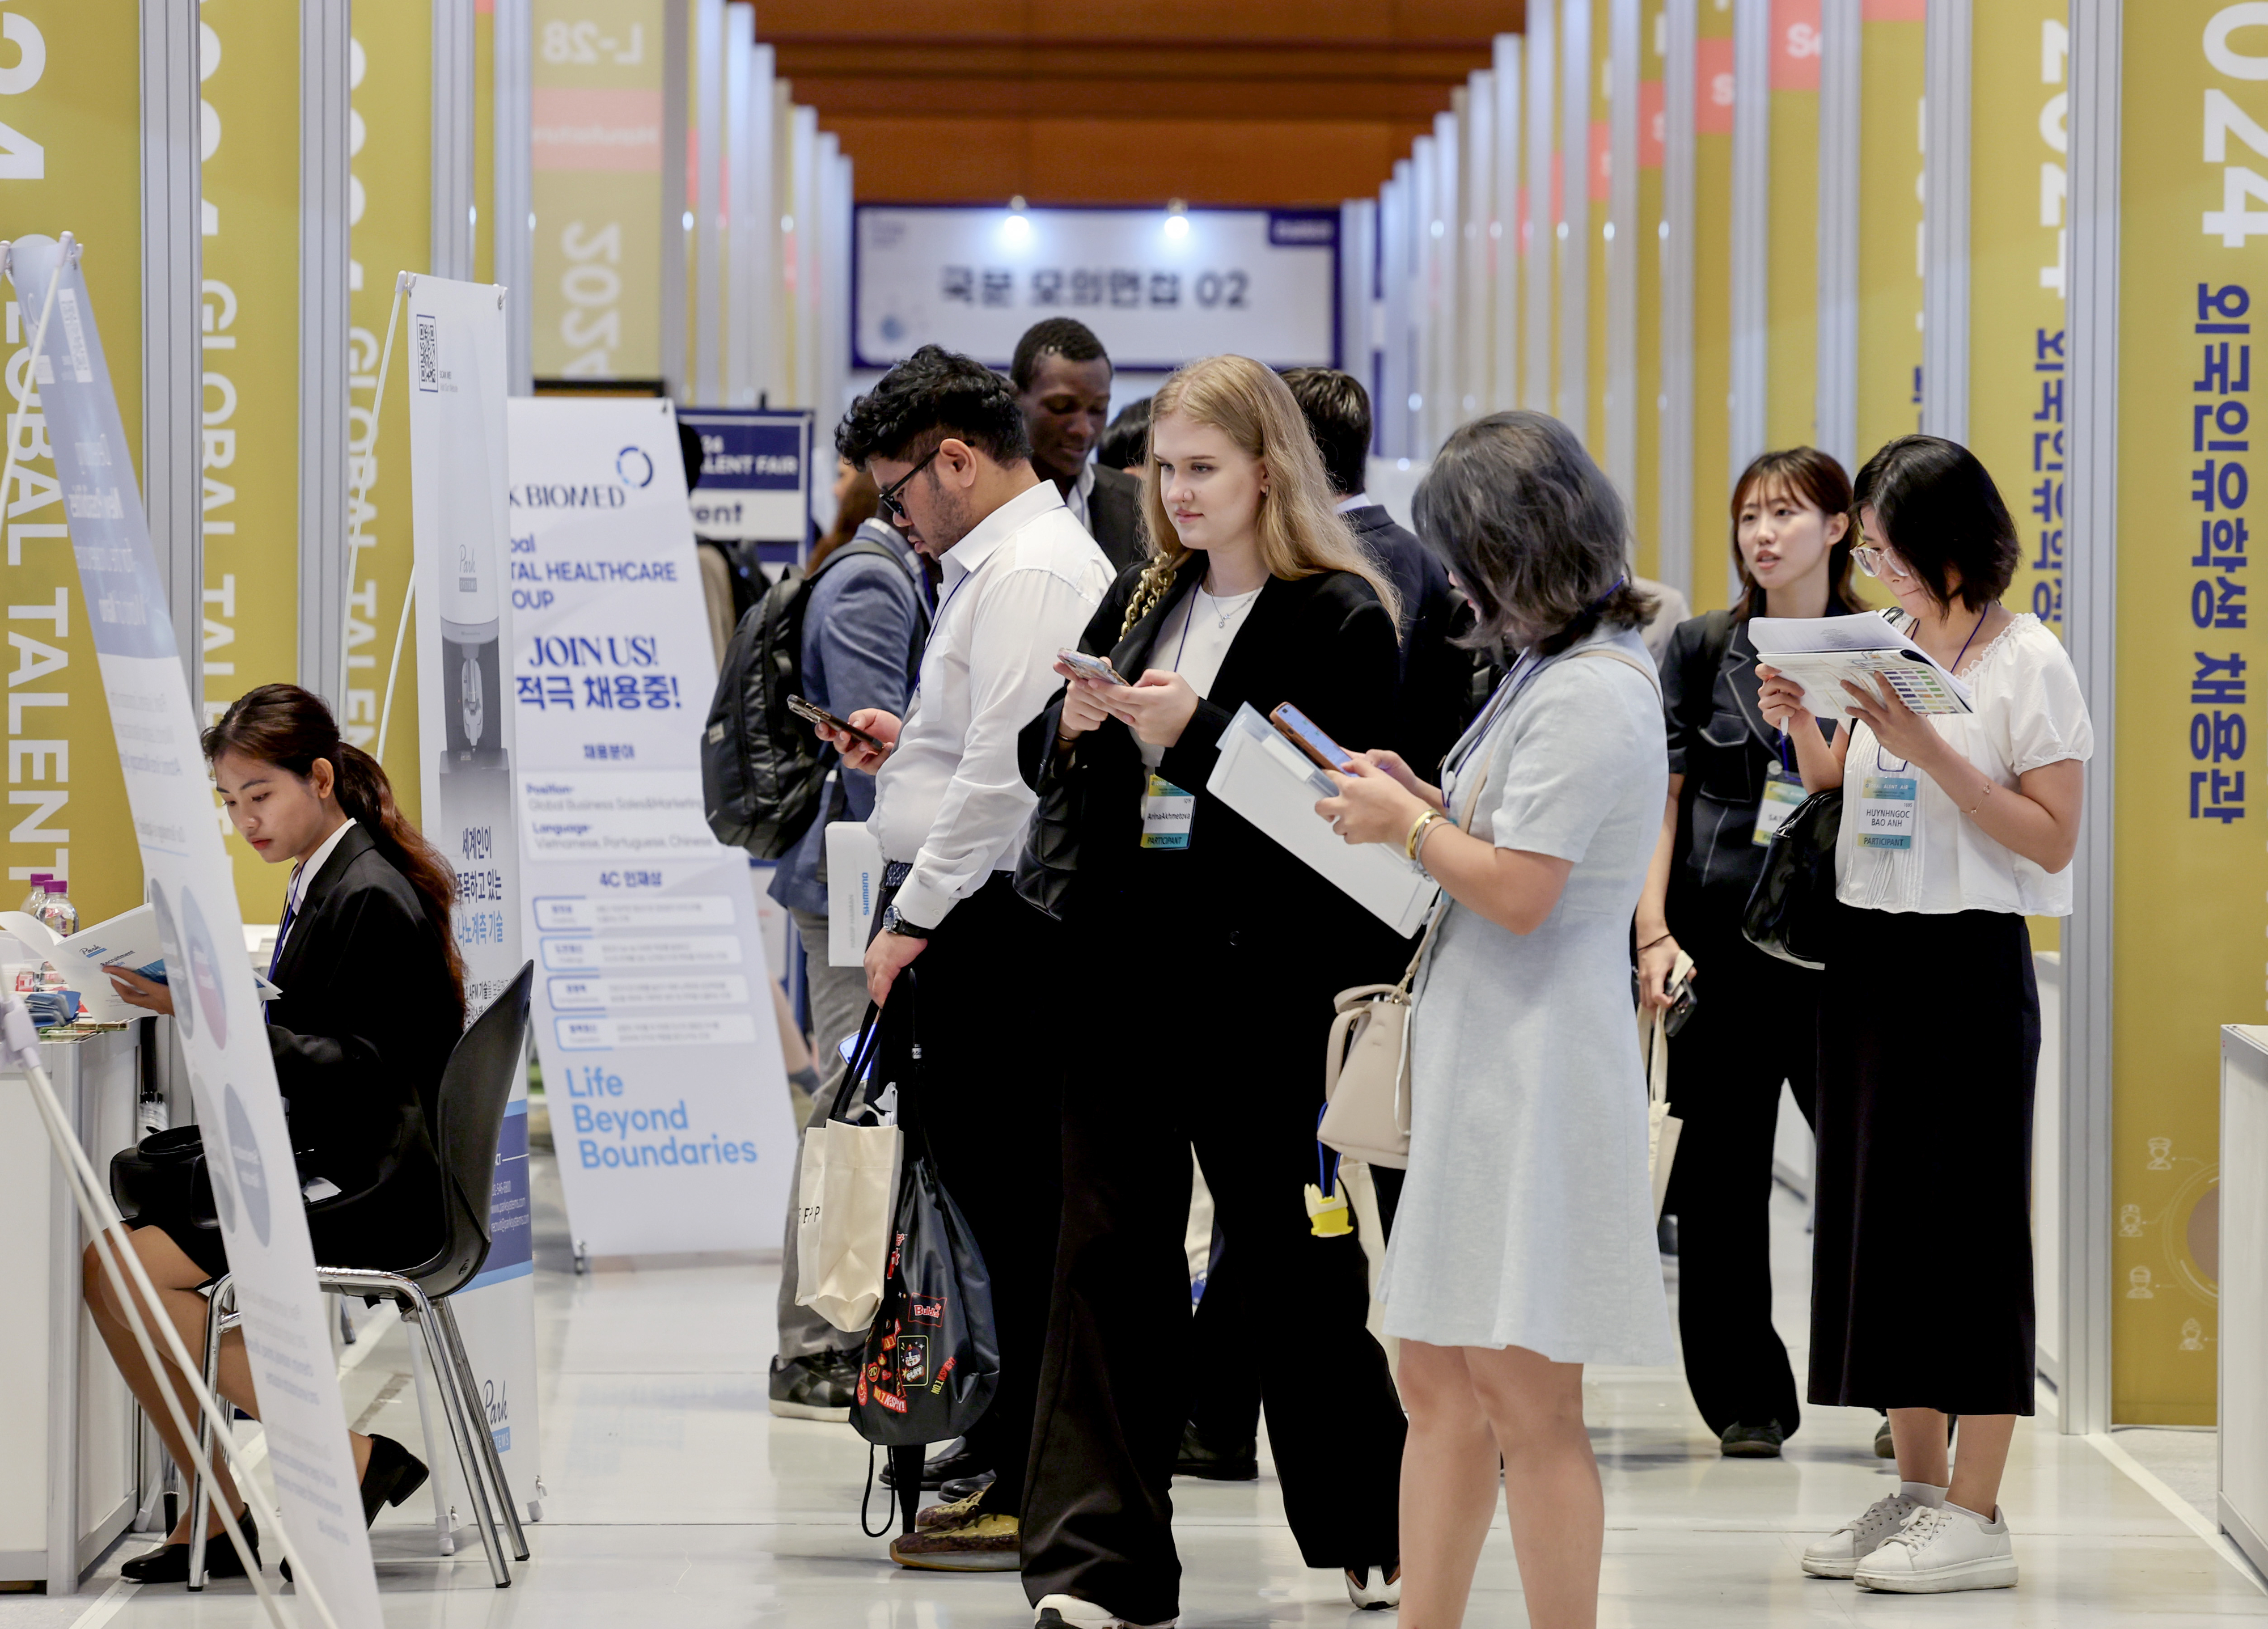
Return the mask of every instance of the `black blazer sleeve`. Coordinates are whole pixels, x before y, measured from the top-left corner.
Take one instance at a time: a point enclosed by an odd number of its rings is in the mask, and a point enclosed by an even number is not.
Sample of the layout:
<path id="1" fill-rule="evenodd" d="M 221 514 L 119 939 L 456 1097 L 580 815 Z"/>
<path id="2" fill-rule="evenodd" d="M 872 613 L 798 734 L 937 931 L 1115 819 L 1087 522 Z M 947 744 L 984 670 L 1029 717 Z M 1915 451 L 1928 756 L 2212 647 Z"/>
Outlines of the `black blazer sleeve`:
<path id="1" fill-rule="evenodd" d="M 269 1036 L 281 1093 L 290 1102 L 294 1145 L 314 1152 L 313 1169 L 350 1174 L 370 1168 L 428 1128 L 442 1071 L 460 1030 L 462 1007 L 449 974 L 441 934 L 408 881 L 358 829 L 359 847 L 336 880 L 320 878 L 290 935 L 275 977 L 284 994 L 269 1006 Z"/>

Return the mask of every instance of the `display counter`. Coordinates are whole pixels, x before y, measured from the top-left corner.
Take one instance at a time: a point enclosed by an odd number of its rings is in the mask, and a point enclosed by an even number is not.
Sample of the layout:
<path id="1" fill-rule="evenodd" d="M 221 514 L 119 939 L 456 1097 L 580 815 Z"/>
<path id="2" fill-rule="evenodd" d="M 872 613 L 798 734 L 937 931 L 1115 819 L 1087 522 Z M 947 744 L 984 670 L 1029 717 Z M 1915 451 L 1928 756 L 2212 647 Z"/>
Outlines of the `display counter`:
<path id="1" fill-rule="evenodd" d="M 82 1574 L 134 1518 L 137 1495 L 137 1408 L 81 1305 L 81 1256 L 86 1235 L 24 1076 L 0 1072 L 0 1581 L 36 1581 L 55 1595 L 74 1591 Z M 106 1177 L 111 1154 L 134 1142 L 140 1081 L 139 1025 L 43 1042 L 42 1060 L 92 1164 Z"/>
<path id="2" fill-rule="evenodd" d="M 2256 1566 L 2268 1570 L 2268 1027 L 2228 1025 L 2221 1028 L 2218 1341 L 2218 1515 L 2220 1525 Z"/>

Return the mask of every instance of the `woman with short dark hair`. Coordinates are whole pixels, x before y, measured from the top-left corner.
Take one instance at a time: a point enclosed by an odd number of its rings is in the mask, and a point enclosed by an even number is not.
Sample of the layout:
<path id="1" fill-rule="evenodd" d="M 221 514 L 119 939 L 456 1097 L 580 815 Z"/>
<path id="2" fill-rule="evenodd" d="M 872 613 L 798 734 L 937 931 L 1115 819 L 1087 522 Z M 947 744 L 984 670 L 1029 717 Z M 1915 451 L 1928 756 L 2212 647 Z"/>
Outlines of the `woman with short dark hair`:
<path id="1" fill-rule="evenodd" d="M 1804 1552 L 1803 1570 L 1887 1592 L 1925 1593 L 2014 1585 L 2018 1569 L 1996 1496 L 2017 1416 L 2033 1413 L 2035 1337 L 2029 1180 L 2039 1013 L 2026 915 L 2066 916 L 2092 726 L 2069 655 L 2036 618 L 1999 606 L 2020 555 L 2014 524 L 1989 475 L 1969 450 L 1938 438 L 1910 435 L 1877 452 L 1855 483 L 1859 564 L 1898 598 L 1903 630 L 1970 689 L 1972 713 L 1917 716 L 1887 687 L 1845 686 L 1851 719 L 1825 740 L 1798 683 L 1762 667 L 1761 706 L 1793 740 L 1806 788 L 1845 790 L 1836 862 L 1841 913 L 1825 969 L 1816 1097 L 1817 1167 L 1809 1401 L 1888 1409 L 1903 1486 Z M 1958 991 L 1928 1006 L 1926 1029 L 1904 991 Z M 1948 1477 L 1948 1415 L 1959 1416 L 1960 1455 Z"/>
<path id="2" fill-rule="evenodd" d="M 1430 785 L 1393 753 L 1372 749 L 1319 807 L 1350 842 L 1385 842 L 1436 878 L 1446 893 L 1419 974 L 1410 1040 L 1411 1133 L 1407 1176 L 1381 1285 L 1385 1331 L 1402 1339 L 1398 1378 L 1410 1419 L 1402 1485 L 1403 1621 L 1431 1629 L 1460 1622 L 1496 1502 L 1499 1456 L 1529 1623 L 1540 1629 L 1587 1629 L 1595 1620 L 1604 1506 L 1581 1407 L 1584 1364 L 1664 1365 L 1675 1360 L 1653 1224 L 1646 1107 L 1631 1011 L 1627 932 L 1660 824 L 1668 781 L 1661 710 L 1652 663 L 1639 634 L 1653 607 L 1629 584 L 1624 510 L 1611 486 L 1566 427 L 1539 413 L 1510 411 L 1465 424 L 1447 440 L 1416 497 L 1417 529 L 1475 604 L 1481 638 L 1520 651 L 1519 660 L 1446 762 L 1446 785 Z"/>

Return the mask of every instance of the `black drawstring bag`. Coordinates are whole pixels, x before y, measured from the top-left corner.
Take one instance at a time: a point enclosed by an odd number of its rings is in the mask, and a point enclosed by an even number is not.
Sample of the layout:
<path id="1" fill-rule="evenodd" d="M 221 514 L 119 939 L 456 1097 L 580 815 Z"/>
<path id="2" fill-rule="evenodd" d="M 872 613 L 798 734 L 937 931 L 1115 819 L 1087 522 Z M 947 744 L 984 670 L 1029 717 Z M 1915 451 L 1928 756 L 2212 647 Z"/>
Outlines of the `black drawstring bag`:
<path id="1" fill-rule="evenodd" d="M 988 1270 L 966 1220 L 939 1179 L 924 1120 L 916 975 L 910 967 L 900 973 L 881 1013 L 876 1096 L 895 1085 L 898 1123 L 905 1133 L 906 1151 L 880 1305 L 869 1330 L 850 1418 L 853 1428 L 870 1443 L 889 1449 L 904 1533 L 915 1530 L 924 1447 L 963 1435 L 986 1412 L 998 1382 L 999 1357 Z"/>
<path id="2" fill-rule="evenodd" d="M 1827 939 L 1836 906 L 1836 849 L 1844 798 L 1841 789 L 1828 789 L 1809 795 L 1791 813 L 1772 837 L 1762 870 L 1743 913 L 1743 936 L 1757 948 L 1782 961 L 1816 970 L 1825 966 Z"/>

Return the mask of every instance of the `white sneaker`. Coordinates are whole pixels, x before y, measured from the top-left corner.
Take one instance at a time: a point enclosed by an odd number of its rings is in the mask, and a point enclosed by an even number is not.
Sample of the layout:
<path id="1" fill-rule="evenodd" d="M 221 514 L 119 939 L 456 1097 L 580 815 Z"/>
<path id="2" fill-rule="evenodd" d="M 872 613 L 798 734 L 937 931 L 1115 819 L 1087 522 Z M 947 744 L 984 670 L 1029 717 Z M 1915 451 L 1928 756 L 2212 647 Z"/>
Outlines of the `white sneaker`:
<path id="1" fill-rule="evenodd" d="M 1035 1609 L 1035 1629 L 1174 1629 L 1175 1620 L 1171 1618 L 1154 1625 L 1139 1625 L 1119 1617 L 1100 1606 L 1069 1594 L 1052 1594 L 1042 1596 Z"/>
<path id="2" fill-rule="evenodd" d="M 1367 1611 L 1397 1609 L 1401 1599 L 1400 1573 L 1398 1566 L 1390 1570 L 1376 1567 L 1344 1570 L 1351 1603 L 1359 1609 Z"/>
<path id="3" fill-rule="evenodd" d="M 1861 1589 L 1917 1594 L 2014 1587 L 2019 1579 L 2009 1529 L 1997 1507 L 1989 1522 L 1966 1508 L 1948 1504 L 1939 1508 L 1920 1510 L 1860 1563 L 1853 1579 Z"/>
<path id="4" fill-rule="evenodd" d="M 1903 1527 L 1916 1511 L 1942 1505 L 1948 1490 L 1927 1484 L 1902 1483 L 1899 1494 L 1877 1500 L 1854 1520 L 1805 1550 L 1801 1561 L 1802 1571 L 1811 1576 L 1836 1579 L 1852 1579 L 1859 1563 Z"/>

